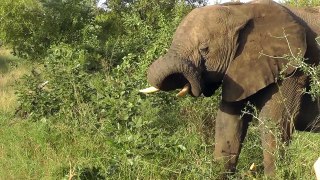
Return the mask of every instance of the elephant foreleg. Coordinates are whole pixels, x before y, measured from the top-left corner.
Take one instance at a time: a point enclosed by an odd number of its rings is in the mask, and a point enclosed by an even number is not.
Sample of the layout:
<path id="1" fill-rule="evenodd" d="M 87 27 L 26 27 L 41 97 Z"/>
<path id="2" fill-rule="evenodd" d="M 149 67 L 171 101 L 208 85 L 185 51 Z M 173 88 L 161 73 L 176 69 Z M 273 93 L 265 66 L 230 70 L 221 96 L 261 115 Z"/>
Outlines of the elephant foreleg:
<path id="1" fill-rule="evenodd" d="M 215 155 L 216 159 L 224 163 L 226 169 L 228 173 L 232 173 L 235 171 L 239 155 L 241 148 L 241 143 L 242 143 L 247 131 L 249 121 L 249 117 L 244 116 L 241 120 L 241 109 L 243 108 L 242 103 L 233 103 L 221 102 L 218 113 L 216 118 L 215 137 Z"/>
<path id="2" fill-rule="evenodd" d="M 293 129 L 293 119 L 296 115 L 295 114 L 289 115 L 286 107 L 285 102 L 281 102 L 273 99 L 266 103 L 266 104 L 262 109 L 259 115 L 260 126 L 262 146 L 263 150 L 263 154 L 264 160 L 263 159 L 264 169 L 265 175 L 270 176 L 275 175 L 276 169 L 276 153 L 281 153 L 281 148 L 277 149 L 283 145 L 288 145 L 291 138 L 292 133 Z"/>

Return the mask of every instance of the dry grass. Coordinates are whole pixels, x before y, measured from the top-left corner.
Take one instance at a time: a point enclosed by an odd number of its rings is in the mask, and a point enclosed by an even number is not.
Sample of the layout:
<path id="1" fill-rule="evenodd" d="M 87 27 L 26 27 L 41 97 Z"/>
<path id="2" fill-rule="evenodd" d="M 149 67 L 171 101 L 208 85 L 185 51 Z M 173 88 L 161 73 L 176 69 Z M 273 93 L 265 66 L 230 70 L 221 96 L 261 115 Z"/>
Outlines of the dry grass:
<path id="1" fill-rule="evenodd" d="M 2 48 L 0 48 L 0 101 L 0 112 L 8 113 L 13 111 L 17 105 L 17 98 L 14 92 L 14 85 L 17 83 L 18 79 L 31 70 L 27 65 L 20 65 L 15 67 L 11 67 L 10 62 L 11 64 L 15 61 L 19 61 L 19 59 L 10 54 L 10 51 Z"/>

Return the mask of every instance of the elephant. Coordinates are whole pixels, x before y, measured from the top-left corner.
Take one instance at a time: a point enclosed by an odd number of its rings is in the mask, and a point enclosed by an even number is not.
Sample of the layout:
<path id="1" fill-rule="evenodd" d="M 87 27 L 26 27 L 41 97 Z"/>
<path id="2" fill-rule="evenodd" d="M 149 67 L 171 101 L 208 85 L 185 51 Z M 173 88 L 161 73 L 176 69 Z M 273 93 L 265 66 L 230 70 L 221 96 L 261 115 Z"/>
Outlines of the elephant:
<path id="1" fill-rule="evenodd" d="M 311 67 L 319 65 L 320 49 L 316 40 L 320 32 L 320 14 L 317 8 L 298 8 L 282 5 L 270 0 L 258 0 L 247 3 L 228 3 L 196 8 L 184 17 L 174 33 L 171 45 L 164 55 L 155 60 L 148 68 L 147 77 L 148 82 L 152 87 L 140 91 L 146 93 L 158 91 L 169 91 L 177 89 L 182 89 L 177 96 L 188 94 L 194 97 L 204 96 L 209 97 L 213 95 L 218 88 L 222 87 L 221 100 L 215 120 L 215 139 L 214 152 L 215 158 L 223 163 L 227 172 L 235 172 L 238 159 L 249 125 L 253 118 L 257 118 L 263 125 L 260 131 L 263 150 L 263 162 L 265 175 L 270 176 L 274 175 L 276 171 L 275 158 L 274 154 L 277 149 L 278 138 L 283 144 L 289 144 L 293 130 L 320 132 L 320 124 L 319 120 L 320 108 L 318 101 L 313 99 L 310 94 L 304 92 L 310 89 L 311 78 L 306 72 L 302 71 L 301 67 L 296 59 L 300 59 Z M 249 103 L 255 107 L 256 116 L 251 113 L 243 113 L 243 109 Z M 274 129 L 279 130 L 279 137 L 274 133 Z M 274 124 L 276 128 L 270 129 L 270 124 Z"/>

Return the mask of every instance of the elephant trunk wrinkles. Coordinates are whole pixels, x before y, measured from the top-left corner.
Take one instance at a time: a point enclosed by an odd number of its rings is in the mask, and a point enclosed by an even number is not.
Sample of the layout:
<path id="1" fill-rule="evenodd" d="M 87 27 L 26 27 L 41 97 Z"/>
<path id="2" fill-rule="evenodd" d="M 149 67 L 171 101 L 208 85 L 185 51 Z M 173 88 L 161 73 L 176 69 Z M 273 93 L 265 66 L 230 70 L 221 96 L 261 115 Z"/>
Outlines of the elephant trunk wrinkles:
<path id="1" fill-rule="evenodd" d="M 148 82 L 153 86 L 159 89 L 164 91 L 168 91 L 177 89 L 181 88 L 189 82 L 191 86 L 191 95 L 196 96 L 200 96 L 202 91 L 201 88 L 201 78 L 200 73 L 197 67 L 190 61 L 182 59 L 176 54 L 168 53 L 151 64 L 148 70 Z"/>

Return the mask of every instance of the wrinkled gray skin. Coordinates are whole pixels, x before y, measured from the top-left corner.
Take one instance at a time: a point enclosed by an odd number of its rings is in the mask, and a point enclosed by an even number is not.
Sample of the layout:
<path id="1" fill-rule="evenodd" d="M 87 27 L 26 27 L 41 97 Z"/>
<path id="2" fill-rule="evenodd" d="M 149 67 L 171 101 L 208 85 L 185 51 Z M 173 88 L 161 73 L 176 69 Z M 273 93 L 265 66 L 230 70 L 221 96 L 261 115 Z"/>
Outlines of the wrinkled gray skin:
<path id="1" fill-rule="evenodd" d="M 320 19 L 319 10 L 310 8 L 300 9 L 285 7 L 268 0 L 259 0 L 247 4 L 233 3 L 197 8 L 187 15 L 176 30 L 171 46 L 166 54 L 158 59 L 148 69 L 148 81 L 151 85 L 164 91 L 168 91 L 181 88 L 189 82 L 191 89 L 190 94 L 196 97 L 202 95 L 211 96 L 219 86 L 222 86 L 222 98 L 215 122 L 215 157 L 224 162 L 227 172 L 234 172 L 241 148 L 241 144 L 244 140 L 249 123 L 252 119 L 252 115 L 248 114 L 243 116 L 241 111 L 248 102 L 254 105 L 259 112 L 258 118 L 261 123 L 261 137 L 263 149 L 265 175 L 273 175 L 275 171 L 275 158 L 273 154 L 276 149 L 276 141 L 275 132 L 270 130 L 272 124 L 279 128 L 282 142 L 289 143 L 293 129 L 320 132 L 320 123 L 316 121 L 319 114 L 319 107 L 317 101 L 312 101 L 310 96 L 302 92 L 304 88 L 309 89 L 309 77 L 298 69 L 297 64 L 280 57 L 286 54 L 296 57 L 300 55 L 309 59 L 306 63 L 312 65 L 317 65 L 320 59 L 319 48 L 315 40 L 320 31 Z"/>

